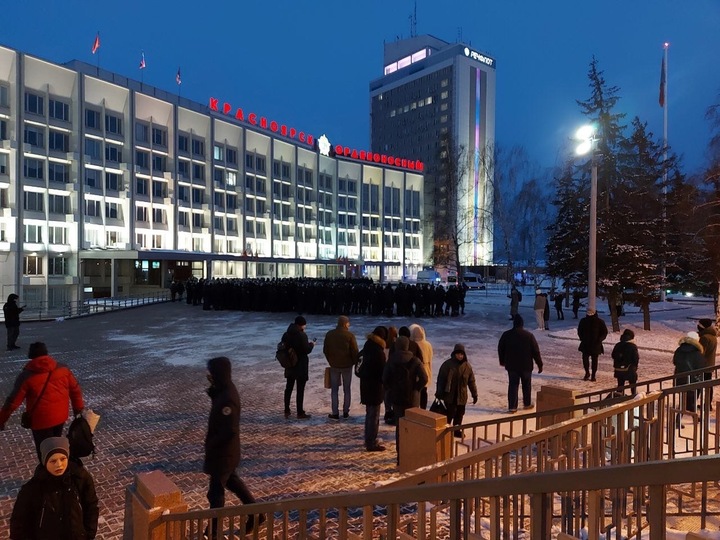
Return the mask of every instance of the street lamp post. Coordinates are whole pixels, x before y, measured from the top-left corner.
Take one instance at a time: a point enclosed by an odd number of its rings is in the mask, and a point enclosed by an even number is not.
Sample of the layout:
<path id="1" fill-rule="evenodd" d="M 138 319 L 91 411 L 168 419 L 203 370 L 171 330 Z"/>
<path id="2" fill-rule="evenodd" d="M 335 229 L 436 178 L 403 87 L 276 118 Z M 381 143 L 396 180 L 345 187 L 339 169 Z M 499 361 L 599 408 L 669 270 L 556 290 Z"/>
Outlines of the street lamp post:
<path id="1" fill-rule="evenodd" d="M 595 155 L 595 146 L 596 140 L 594 127 L 589 125 L 581 127 L 577 133 L 575 138 L 582 142 L 576 147 L 576 152 L 579 156 L 591 152 L 591 179 L 590 200 L 589 245 L 588 284 L 588 296 L 587 311 L 596 312 L 597 254 L 597 165 Z"/>

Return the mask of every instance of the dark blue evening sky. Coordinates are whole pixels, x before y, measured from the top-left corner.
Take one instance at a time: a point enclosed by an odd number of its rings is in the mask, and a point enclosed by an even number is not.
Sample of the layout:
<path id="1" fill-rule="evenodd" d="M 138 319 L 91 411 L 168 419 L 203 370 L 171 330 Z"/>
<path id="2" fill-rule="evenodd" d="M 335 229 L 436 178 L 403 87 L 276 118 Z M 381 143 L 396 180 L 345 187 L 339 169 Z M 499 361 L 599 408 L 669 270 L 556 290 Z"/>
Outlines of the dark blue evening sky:
<path id="1" fill-rule="evenodd" d="M 140 80 L 139 61 L 143 50 L 147 64 L 143 82 L 175 92 L 175 72 L 181 66 L 183 96 L 206 104 L 210 95 L 317 136 L 326 133 L 333 142 L 361 149 L 369 146 L 369 82 L 382 74 L 383 42 L 410 36 L 414 0 L 367 0 L 360 2 L 313 0 L 235 0 L 196 2 L 184 0 L 131 0 L 123 2 L 66 0 L 4 1 L 1 43 L 59 63 L 74 59 L 97 63 L 90 51 L 97 30 L 101 36 L 100 67 Z M 477 0 L 417 0 L 416 33 L 433 35 L 450 42 L 463 41 L 497 60 L 496 136 L 500 145 L 522 144 L 539 164 L 549 167 L 560 162 L 569 145 L 568 139 L 583 121 L 575 100 L 589 97 L 587 71 L 592 55 L 597 56 L 608 83 L 620 87 L 619 111 L 627 113 L 627 124 L 637 114 L 657 137 L 662 138 L 662 112 L 658 98 L 663 41 L 670 42 L 668 74 L 669 142 L 683 157 L 688 173 L 703 167 L 709 130 L 704 116 L 708 106 L 720 102 L 720 0 L 607 0 L 600 2 L 569 0 L 497 0 L 491 3 Z"/>

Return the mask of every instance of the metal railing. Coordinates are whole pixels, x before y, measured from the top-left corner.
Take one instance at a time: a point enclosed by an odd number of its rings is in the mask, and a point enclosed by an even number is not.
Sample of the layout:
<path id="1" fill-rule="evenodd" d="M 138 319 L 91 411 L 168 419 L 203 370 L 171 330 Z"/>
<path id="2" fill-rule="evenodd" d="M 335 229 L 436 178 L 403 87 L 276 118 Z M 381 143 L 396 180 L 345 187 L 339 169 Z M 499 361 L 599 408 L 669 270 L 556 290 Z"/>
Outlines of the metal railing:
<path id="1" fill-rule="evenodd" d="M 705 526 L 710 516 L 720 516 L 720 509 L 707 503 L 719 494 L 720 457 L 712 455 L 662 461 L 664 394 L 658 393 L 606 407 L 594 413 L 465 454 L 413 473 L 380 488 L 332 496 L 292 499 L 227 508 L 163 515 L 150 525 L 148 533 L 169 539 L 200 539 L 216 518 L 227 538 L 244 538 L 247 516 L 263 514 L 268 520 L 253 532 L 253 538 L 344 539 L 436 539 L 515 538 L 529 531 L 532 539 L 549 539 L 560 531 L 566 535 L 580 535 L 583 528 L 590 540 L 597 540 L 602 532 L 606 538 L 639 538 L 645 530 L 652 540 L 664 539 L 666 529 L 677 519 L 696 519 L 698 529 Z"/>
<path id="2" fill-rule="evenodd" d="M 84 300 L 65 302 L 51 305 L 47 302 L 28 303 L 21 314 L 21 321 L 51 320 L 61 318 L 68 318 L 88 315 L 168 301 L 170 300 L 170 294 L 168 290 L 157 290 L 159 291 L 128 297 L 104 298 L 96 298 Z M 5 320 L 1 315 L 0 320 Z"/>

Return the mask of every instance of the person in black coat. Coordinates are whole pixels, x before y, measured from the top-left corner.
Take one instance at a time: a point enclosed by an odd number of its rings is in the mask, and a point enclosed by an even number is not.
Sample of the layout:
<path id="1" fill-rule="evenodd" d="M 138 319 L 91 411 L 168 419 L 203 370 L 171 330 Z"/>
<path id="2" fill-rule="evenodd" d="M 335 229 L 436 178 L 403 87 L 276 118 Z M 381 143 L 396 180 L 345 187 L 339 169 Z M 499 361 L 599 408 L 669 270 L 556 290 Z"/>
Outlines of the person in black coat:
<path id="1" fill-rule="evenodd" d="M 22 486 L 14 506 L 10 520 L 10 540 L 40 540 L 44 539 L 65 540 L 92 540 L 96 536 L 99 513 L 98 501 L 92 476 L 81 466 L 69 460 L 69 443 L 66 437 L 50 437 L 41 442 L 41 463 L 37 466 L 32 479 Z"/>
<path id="2" fill-rule="evenodd" d="M 639 354 L 637 346 L 633 341 L 635 336 L 633 331 L 626 328 L 621 336 L 620 341 L 615 346 L 611 354 L 613 361 L 614 375 L 618 382 L 618 389 L 621 393 L 626 381 L 630 384 L 631 394 L 635 395 L 636 391 L 637 375 L 637 370 L 639 363 Z"/>
<path id="3" fill-rule="evenodd" d="M 580 342 L 578 349 L 582 354 L 583 365 L 585 373 L 584 380 L 596 381 L 596 374 L 598 366 L 598 356 L 604 353 L 603 342 L 608 333 L 607 327 L 604 321 L 600 319 L 596 311 L 592 309 L 588 309 L 585 317 L 581 319 L 578 325 L 577 332 Z"/>
<path id="4" fill-rule="evenodd" d="M 306 413 L 304 409 L 304 394 L 305 386 L 309 378 L 309 355 L 314 348 L 315 340 L 310 342 L 305 332 L 307 322 L 303 316 L 298 316 L 288 328 L 281 340 L 296 351 L 297 357 L 297 364 L 293 367 L 285 369 L 286 387 L 284 393 L 284 414 L 287 419 L 291 415 L 290 404 L 293 388 L 297 385 L 296 397 L 297 419 L 308 419 L 311 415 Z"/>
<path id="5" fill-rule="evenodd" d="M 10 351 L 20 349 L 20 347 L 16 345 L 16 341 L 19 336 L 20 322 L 20 314 L 24 309 L 25 306 L 19 308 L 18 304 L 19 296 L 13 293 L 8 296 L 3 308 L 5 324 L 7 332 L 7 350 Z"/>
<path id="6" fill-rule="evenodd" d="M 697 383 L 702 379 L 702 375 L 686 375 L 686 373 L 704 368 L 705 359 L 703 355 L 704 351 L 703 347 L 700 342 L 700 335 L 696 332 L 690 332 L 679 340 L 679 345 L 673 354 L 674 374 L 676 375 L 675 386 Z M 697 397 L 695 391 L 688 391 L 686 394 L 686 410 L 692 412 L 696 411 L 697 405 Z"/>
<path id="7" fill-rule="evenodd" d="M 542 373 L 543 367 L 539 346 L 533 334 L 524 329 L 524 321 L 518 313 L 513 320 L 513 328 L 504 332 L 498 343 L 499 364 L 505 368 L 508 373 L 508 412 L 515 413 L 518 408 L 518 389 L 522 383 L 523 407 L 528 410 L 533 408 L 531 389 L 533 361 L 538 365 L 538 373 Z"/>
<path id="8" fill-rule="evenodd" d="M 209 360 L 207 364 L 208 376 L 211 385 L 207 392 L 211 399 L 211 407 L 208 422 L 208 428 L 204 445 L 205 453 L 203 471 L 210 476 L 207 498 L 211 508 L 223 508 L 225 501 L 225 489 L 232 491 L 245 505 L 256 502 L 254 497 L 244 482 L 237 474 L 236 469 L 240 461 L 240 450 L 239 427 L 241 407 L 238 391 L 232 380 L 231 363 L 227 357 L 217 357 Z M 219 537 L 217 519 L 212 519 L 212 530 L 205 532 L 211 538 Z M 246 523 L 247 530 L 252 530 L 255 517 L 251 515 Z"/>
<path id="9" fill-rule="evenodd" d="M 388 332 L 384 326 L 378 326 L 369 334 L 361 352 L 362 362 L 359 368 L 360 388 L 360 400 L 366 407 L 366 412 L 364 432 L 364 442 L 367 451 L 382 451 L 386 448 L 378 443 L 377 438 L 379 429 L 380 407 L 384 400 L 384 389 L 382 381 L 383 372 L 386 364 L 385 349 Z"/>

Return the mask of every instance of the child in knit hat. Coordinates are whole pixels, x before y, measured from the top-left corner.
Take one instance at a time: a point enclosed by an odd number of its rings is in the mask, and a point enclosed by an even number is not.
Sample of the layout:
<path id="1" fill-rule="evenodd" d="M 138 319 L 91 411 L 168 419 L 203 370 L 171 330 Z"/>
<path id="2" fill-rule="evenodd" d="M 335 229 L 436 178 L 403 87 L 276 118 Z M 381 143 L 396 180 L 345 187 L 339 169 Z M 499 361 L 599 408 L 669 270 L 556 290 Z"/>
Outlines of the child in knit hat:
<path id="1" fill-rule="evenodd" d="M 92 477 L 84 468 L 69 460 L 69 440 L 64 437 L 49 437 L 40 443 L 41 464 L 38 465 L 32 479 L 22 486 L 12 511 L 10 522 L 10 538 L 53 538 L 59 540 L 93 540 L 96 535 L 99 512 L 98 501 Z"/>

